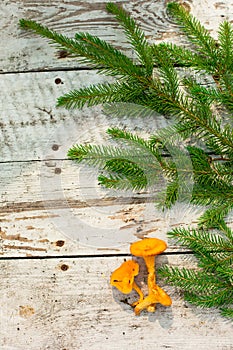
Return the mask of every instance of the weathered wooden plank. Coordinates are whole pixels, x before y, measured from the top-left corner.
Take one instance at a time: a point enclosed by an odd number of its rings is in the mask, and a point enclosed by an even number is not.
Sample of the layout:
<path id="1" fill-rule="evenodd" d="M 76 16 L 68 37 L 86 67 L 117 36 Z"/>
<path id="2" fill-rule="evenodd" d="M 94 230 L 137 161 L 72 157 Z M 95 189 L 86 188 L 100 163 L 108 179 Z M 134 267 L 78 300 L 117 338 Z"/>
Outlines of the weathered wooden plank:
<path id="1" fill-rule="evenodd" d="M 178 225 L 195 225 L 201 210 L 192 206 L 177 204 L 171 210 L 164 212 L 155 209 L 155 203 L 159 188 L 143 193 L 138 193 L 119 191 L 114 191 L 102 188 L 98 185 L 97 174 L 90 168 L 79 166 L 68 160 L 49 160 L 37 162 L 10 162 L 1 164 L 0 179 L 0 197 L 1 201 L 0 214 L 0 222 L 1 254 L 5 256 L 46 255 L 88 254 L 117 253 L 129 253 L 129 243 L 139 238 L 156 236 L 166 240 L 166 231 Z M 168 251 L 174 251 L 177 247 L 170 243 Z"/>
<path id="2" fill-rule="evenodd" d="M 73 89 L 78 88 L 105 81 L 107 80 L 102 76 L 97 75 L 95 71 L 84 71 L 75 72 L 53 72 L 21 74 L 10 74 L 2 75 L 0 81 L 0 88 L 3 93 L 3 97 L 0 101 L 0 161 L 18 161 L 59 158 L 62 159 L 66 158 L 67 150 L 75 143 L 81 143 L 85 142 L 100 143 L 107 142 L 106 130 L 111 126 L 117 126 L 131 130 L 137 129 L 145 134 L 147 130 L 150 131 L 159 127 L 166 125 L 166 119 L 158 116 L 154 117 L 146 117 L 137 118 L 137 125 L 135 125 L 135 118 L 129 117 L 121 118 L 106 115 L 101 111 L 101 107 L 86 108 L 82 111 L 78 110 L 67 111 L 62 108 L 56 108 L 56 99 L 61 95 L 68 92 Z M 57 78 L 59 78 L 59 84 L 57 84 Z"/>
<path id="3" fill-rule="evenodd" d="M 166 308 L 158 305 L 155 314 L 144 312 L 139 316 L 135 316 L 132 309 L 127 303 L 131 303 L 136 299 L 136 294 L 124 295 L 109 286 L 109 279 L 111 272 L 123 262 L 123 258 L 68 259 L 0 261 L 0 268 L 1 282 L 0 286 L 1 300 L 0 317 L 1 331 L 0 346 L 2 350 L 11 349 L 51 350 L 102 349 L 143 349 L 147 350 L 155 348 L 161 349 L 190 350 L 195 347 L 201 350 L 211 349 L 216 350 L 231 350 L 233 342 L 232 324 L 221 317 L 216 310 L 201 310 L 184 302 L 179 293 L 159 281 L 160 285 L 170 294 L 173 300 L 173 307 Z M 178 256 L 158 256 L 157 265 L 168 263 L 181 266 L 193 266 L 192 260 L 184 260 Z M 140 278 L 140 284 L 146 294 L 146 278 L 145 267 L 143 267 Z"/>
<path id="4" fill-rule="evenodd" d="M 49 27 L 72 37 L 78 31 L 87 31 L 104 39 L 110 42 L 116 46 L 124 49 L 129 47 L 123 34 L 116 22 L 111 15 L 107 14 L 105 10 L 106 1 L 93 1 L 89 0 L 81 1 L 64 0 L 60 1 L 50 1 L 46 3 L 36 0 L 32 1 L 26 0 L 21 1 L 17 0 L 4 0 L 1 2 L 0 35 L 1 47 L 3 48 L 0 53 L 0 70 L 4 72 L 52 69 L 60 69 L 66 67 L 72 68 L 80 66 L 75 60 L 64 58 L 58 60 L 54 53 L 54 49 L 48 46 L 44 39 L 39 38 L 18 28 L 18 21 L 21 17 L 36 20 Z M 139 23 L 150 41 L 159 42 L 162 40 L 182 43 L 185 44 L 184 38 L 177 34 L 177 27 L 168 17 L 166 11 L 166 5 L 167 1 L 161 0 L 153 2 L 149 0 L 144 0 L 126 1 L 116 0 L 115 3 L 123 4 L 124 6 Z M 226 18 L 232 19 L 233 13 L 233 3 L 229 0 L 220 2 L 216 0 L 189 0 L 185 5 L 212 33 L 216 38 L 217 27 L 220 22 Z M 134 56 L 132 52 L 128 49 L 128 54 Z"/>

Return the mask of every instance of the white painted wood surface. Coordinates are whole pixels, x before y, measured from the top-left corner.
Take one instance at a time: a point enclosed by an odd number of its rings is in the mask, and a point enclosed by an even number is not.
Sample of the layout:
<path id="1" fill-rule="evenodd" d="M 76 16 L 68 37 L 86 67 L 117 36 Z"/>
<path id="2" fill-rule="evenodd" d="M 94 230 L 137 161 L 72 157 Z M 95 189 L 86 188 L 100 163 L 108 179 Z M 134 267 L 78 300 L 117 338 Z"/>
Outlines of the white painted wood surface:
<path id="1" fill-rule="evenodd" d="M 36 260 L 27 260 L 0 262 L 1 291 L 1 317 L 0 321 L 1 329 L 1 349 L 23 350 L 28 349 L 46 350 L 85 349 L 106 350 L 128 349 L 132 350 L 137 349 L 183 349 L 191 350 L 196 348 L 202 350 L 211 349 L 215 350 L 232 349 L 232 328 L 230 323 L 222 319 L 216 311 L 202 311 L 185 303 L 179 294 L 164 286 L 170 293 L 173 299 L 173 306 L 168 308 L 158 306 L 155 314 L 144 313 L 137 318 L 128 304 L 135 300 L 136 294 L 128 296 L 114 290 L 109 286 L 109 273 L 123 262 L 123 258 L 97 258 Z M 180 265 L 180 258 L 175 256 L 161 256 L 157 259 L 159 264 L 171 263 L 175 265 Z"/>
<path id="2" fill-rule="evenodd" d="M 129 252 L 129 243 L 144 236 L 156 236 L 166 240 L 166 231 L 177 225 L 194 225 L 200 211 L 196 208 L 176 206 L 171 211 L 163 214 L 155 211 L 152 199 L 156 196 L 157 189 L 145 194 L 108 191 L 99 187 L 93 170 L 83 166 L 79 167 L 66 159 L 66 152 L 73 143 L 90 142 L 96 143 L 109 142 L 104 131 L 111 126 L 121 126 L 135 131 L 135 121 L 129 117 L 118 119 L 105 116 L 100 107 L 69 112 L 55 107 L 56 98 L 71 89 L 103 81 L 104 77 L 97 76 L 95 71 L 84 69 L 74 60 L 56 58 L 54 49 L 43 40 L 17 28 L 18 19 L 24 17 L 37 20 L 51 28 L 71 36 L 77 31 L 88 31 L 105 39 L 120 47 L 133 57 L 133 53 L 127 50 L 127 44 L 121 31 L 111 16 L 104 11 L 106 1 L 56 1 L 2 0 L 0 7 L 0 37 L 1 41 L 0 62 L 0 111 L 0 194 L 1 198 L 0 217 L 0 293 L 0 350 L 31 350 L 57 349 L 61 350 L 92 349 L 203 349 L 233 350 L 233 339 L 232 326 L 214 310 L 201 310 L 183 302 L 181 294 L 163 286 L 172 295 L 173 303 L 171 308 L 158 307 L 155 314 L 149 315 L 144 311 L 140 317 L 135 317 L 130 307 L 123 302 L 127 298 L 111 288 L 108 281 L 111 271 L 120 265 Z M 167 1 L 120 1 L 139 22 L 151 41 L 167 40 L 186 44 L 184 38 L 177 33 L 177 27 L 167 16 L 165 9 Z M 207 27 L 215 37 L 217 25 L 225 18 L 233 19 L 233 3 L 229 0 L 222 2 L 211 0 L 189 0 L 185 4 Z M 170 242 L 166 254 L 158 258 L 158 263 L 169 263 L 174 265 L 195 267 L 195 260 L 182 249 Z M 137 119 L 136 131 L 145 134 L 165 124 L 167 120 L 160 118 Z M 61 83 L 55 84 L 55 78 L 61 78 Z M 144 282 L 146 276 L 142 271 Z"/>

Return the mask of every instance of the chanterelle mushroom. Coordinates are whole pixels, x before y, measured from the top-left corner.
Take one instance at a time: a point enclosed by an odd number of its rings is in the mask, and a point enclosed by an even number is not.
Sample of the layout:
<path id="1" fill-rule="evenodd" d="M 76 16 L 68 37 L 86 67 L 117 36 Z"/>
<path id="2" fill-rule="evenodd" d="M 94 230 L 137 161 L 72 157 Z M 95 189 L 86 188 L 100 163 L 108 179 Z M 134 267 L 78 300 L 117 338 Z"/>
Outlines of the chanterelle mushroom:
<path id="1" fill-rule="evenodd" d="M 137 305 L 139 303 L 143 300 L 143 294 L 141 290 L 137 285 L 134 280 L 134 278 L 139 272 L 139 267 L 138 263 L 132 260 L 130 260 L 121 264 L 121 266 L 114 271 L 111 275 L 110 282 L 111 285 L 114 286 L 123 293 L 126 294 L 130 293 L 133 289 L 139 294 L 139 300 L 133 304 L 133 306 Z"/>
<path id="2" fill-rule="evenodd" d="M 167 244 L 162 240 L 155 238 L 148 238 L 132 243 L 130 247 L 131 254 L 138 257 L 143 257 L 145 261 L 148 271 L 148 286 L 149 290 L 154 287 L 155 281 L 155 256 L 161 253 L 167 248 Z"/>
<path id="3" fill-rule="evenodd" d="M 145 261 L 147 267 L 148 273 L 148 289 L 149 293 L 147 297 L 135 307 L 135 314 L 139 314 L 142 309 L 147 308 L 147 310 L 151 312 L 155 311 L 155 304 L 160 303 L 165 306 L 169 306 L 172 302 L 170 297 L 156 284 L 155 263 L 155 256 L 163 252 L 167 247 L 166 242 L 156 238 L 148 238 L 141 240 L 131 244 L 130 250 L 132 255 L 139 257 L 143 257 Z"/>

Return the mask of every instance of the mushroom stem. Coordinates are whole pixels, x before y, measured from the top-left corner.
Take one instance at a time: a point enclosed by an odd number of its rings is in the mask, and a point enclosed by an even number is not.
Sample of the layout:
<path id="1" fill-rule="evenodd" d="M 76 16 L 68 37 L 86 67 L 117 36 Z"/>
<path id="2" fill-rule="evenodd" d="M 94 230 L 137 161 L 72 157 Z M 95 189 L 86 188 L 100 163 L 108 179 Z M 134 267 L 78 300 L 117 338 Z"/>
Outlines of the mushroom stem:
<path id="1" fill-rule="evenodd" d="M 155 257 L 154 255 L 152 256 L 144 256 L 144 259 L 147 267 L 148 273 L 148 289 L 149 295 L 153 294 L 153 288 L 154 288 L 156 284 L 156 280 L 155 261 Z M 155 303 L 153 303 L 151 302 L 147 307 L 147 311 L 150 312 L 155 312 Z"/>
<path id="2" fill-rule="evenodd" d="M 147 311 L 152 313 L 155 312 L 156 308 L 156 304 L 152 304 L 148 306 L 147 307 Z"/>
<path id="3" fill-rule="evenodd" d="M 153 304 L 153 307 L 157 301 L 156 295 L 152 293 L 150 294 L 141 301 L 143 302 L 138 303 L 136 307 L 134 309 L 135 314 L 138 315 L 139 315 L 142 310 L 146 309 L 146 308 L 150 310 L 150 308 Z M 154 310 L 152 311 L 151 309 L 152 313 Z"/>
<path id="4" fill-rule="evenodd" d="M 137 305 L 143 301 L 144 295 L 140 288 L 138 286 L 134 281 L 132 286 L 135 291 L 139 294 L 139 299 L 131 305 L 133 306 L 133 307 Z"/>
<path id="5" fill-rule="evenodd" d="M 156 280 L 155 263 L 155 256 L 145 256 L 144 259 L 147 267 L 148 273 L 148 287 L 149 293 L 150 293 L 156 284 Z"/>
<path id="6" fill-rule="evenodd" d="M 144 296 L 143 292 L 141 290 L 135 282 L 133 282 L 133 289 L 139 294 L 139 298 L 138 302 L 141 302 L 143 300 Z"/>

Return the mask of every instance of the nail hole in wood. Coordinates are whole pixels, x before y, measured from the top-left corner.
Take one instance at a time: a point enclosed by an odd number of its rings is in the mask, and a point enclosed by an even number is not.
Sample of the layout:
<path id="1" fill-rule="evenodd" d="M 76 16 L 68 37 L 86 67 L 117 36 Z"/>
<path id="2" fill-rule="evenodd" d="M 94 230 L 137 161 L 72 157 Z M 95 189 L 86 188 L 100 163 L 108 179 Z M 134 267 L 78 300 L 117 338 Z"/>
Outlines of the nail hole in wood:
<path id="1" fill-rule="evenodd" d="M 60 79 L 62 78 L 56 78 L 55 80 L 55 84 L 59 85 L 57 84 L 63 84 L 62 80 Z"/>
<path id="2" fill-rule="evenodd" d="M 62 271 L 67 271 L 69 268 L 69 266 L 65 264 L 62 264 L 60 268 L 61 268 Z"/>
<path id="3" fill-rule="evenodd" d="M 52 150 L 57 151 L 59 148 L 60 147 L 56 144 L 53 144 L 52 146 Z"/>
<path id="4" fill-rule="evenodd" d="M 60 174 L 61 172 L 61 168 L 55 168 L 54 170 L 55 174 Z"/>

